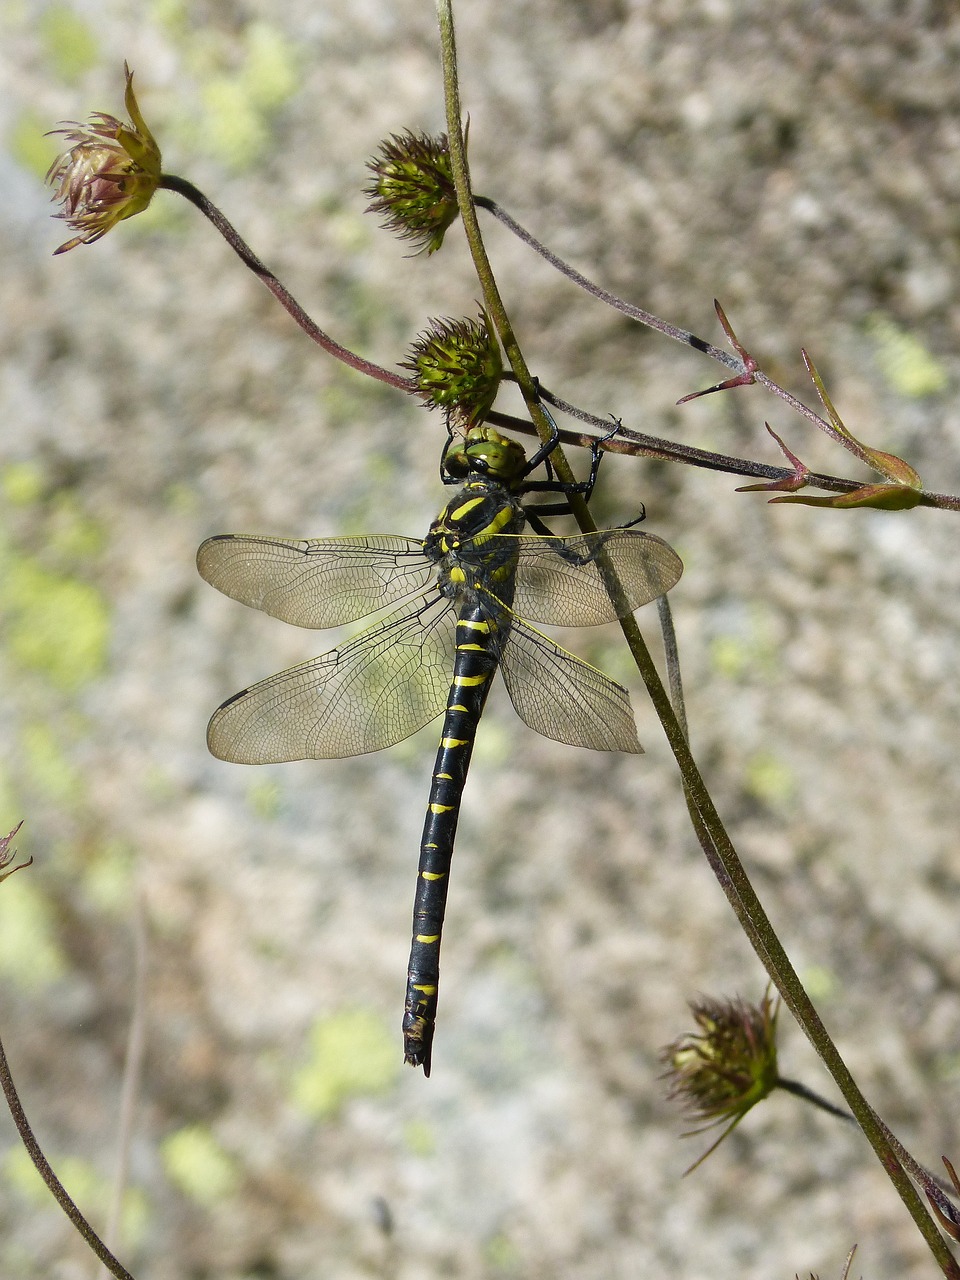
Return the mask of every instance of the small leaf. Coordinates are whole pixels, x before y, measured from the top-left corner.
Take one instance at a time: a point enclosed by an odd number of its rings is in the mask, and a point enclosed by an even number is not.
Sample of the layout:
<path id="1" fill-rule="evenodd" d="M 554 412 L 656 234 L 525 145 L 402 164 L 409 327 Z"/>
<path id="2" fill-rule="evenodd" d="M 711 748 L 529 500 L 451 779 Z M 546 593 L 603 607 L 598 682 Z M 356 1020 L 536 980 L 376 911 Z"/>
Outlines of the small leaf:
<path id="1" fill-rule="evenodd" d="M 714 298 L 714 307 L 720 323 L 732 347 L 743 361 L 747 371 L 755 371 L 758 367 L 758 363 L 752 355 L 745 349 L 736 336 L 720 302 Z"/>
<path id="2" fill-rule="evenodd" d="M 706 389 L 688 394 L 676 402 L 678 405 L 683 404 L 706 395 L 740 386 L 752 385 L 755 381 L 754 374 L 759 366 L 755 358 L 745 349 L 736 336 L 719 301 L 715 299 L 714 305 L 719 321 L 730 344 L 743 361 L 744 371 L 738 375 Z"/>
<path id="3" fill-rule="evenodd" d="M 918 491 L 922 490 L 922 481 L 916 470 L 908 463 L 897 455 L 866 448 L 867 460 L 874 469 L 898 485 L 903 485 Z"/>
<path id="4" fill-rule="evenodd" d="M 807 369 L 813 381 L 819 397 L 833 425 L 840 435 L 849 440 L 859 444 L 845 426 L 835 408 L 827 392 L 824 384 L 812 360 L 805 349 L 801 348 L 801 354 Z"/>
<path id="5" fill-rule="evenodd" d="M 862 443 L 845 425 L 834 407 L 817 370 L 806 350 L 802 349 L 801 354 L 825 410 L 835 431 L 844 445 L 869 466 L 897 486 L 905 486 L 918 491 L 922 489 L 922 479 L 912 466 L 898 456 L 874 449 Z M 897 507 L 916 506 L 912 503 L 898 503 Z M 871 504 L 851 503 L 846 505 L 877 505 Z"/>
<path id="6" fill-rule="evenodd" d="M 751 385 L 756 381 L 751 372 L 747 371 L 742 374 L 707 388 L 689 394 L 679 399 L 675 404 L 680 405 L 713 393 L 741 386 Z"/>
<path id="7" fill-rule="evenodd" d="M 770 499 L 771 503 L 792 502 L 812 506 L 842 509 L 869 507 L 886 510 L 905 510 L 917 506 L 923 499 L 920 491 L 907 485 L 893 484 L 864 485 L 854 490 L 834 495 L 830 497 L 794 494 L 778 496 Z"/>

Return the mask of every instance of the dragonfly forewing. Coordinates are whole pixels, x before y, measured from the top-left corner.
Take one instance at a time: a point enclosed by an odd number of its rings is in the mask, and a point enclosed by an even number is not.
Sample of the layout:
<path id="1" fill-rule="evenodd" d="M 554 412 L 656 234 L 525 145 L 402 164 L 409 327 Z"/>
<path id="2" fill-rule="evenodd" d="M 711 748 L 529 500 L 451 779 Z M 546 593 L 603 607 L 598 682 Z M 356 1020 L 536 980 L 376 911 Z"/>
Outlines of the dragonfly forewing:
<path id="1" fill-rule="evenodd" d="M 198 550 L 197 563 L 201 576 L 225 595 L 288 623 L 309 628 L 323 629 L 354 621 L 426 588 L 434 573 L 433 565 L 425 558 L 420 541 L 396 535 L 327 539 L 295 540 L 249 535 L 221 535 L 207 539 Z"/>

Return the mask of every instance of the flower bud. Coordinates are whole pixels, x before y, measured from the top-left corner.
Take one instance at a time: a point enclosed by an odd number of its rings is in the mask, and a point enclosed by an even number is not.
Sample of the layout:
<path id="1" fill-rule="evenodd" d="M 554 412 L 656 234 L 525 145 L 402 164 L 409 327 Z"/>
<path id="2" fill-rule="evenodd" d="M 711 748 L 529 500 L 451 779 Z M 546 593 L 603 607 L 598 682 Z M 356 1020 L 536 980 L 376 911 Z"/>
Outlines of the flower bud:
<path id="1" fill-rule="evenodd" d="M 420 334 L 401 366 L 413 372 L 417 393 L 432 407 L 443 407 L 466 429 L 482 422 L 494 401 L 502 378 L 502 360 L 499 345 L 491 332 L 485 312 L 475 320 L 434 319 L 429 330 Z"/>
<path id="2" fill-rule="evenodd" d="M 382 215 L 384 226 L 400 237 L 417 243 L 416 251 L 431 254 L 440 248 L 446 231 L 457 217 L 458 207 L 452 174 L 447 136 L 432 137 L 408 131 L 381 143 L 379 155 L 367 162 L 376 179 L 363 190 L 372 200 L 366 211 Z"/>
<path id="3" fill-rule="evenodd" d="M 692 1134 L 725 1122 L 728 1127 L 706 1154 L 710 1153 L 755 1105 L 769 1095 L 778 1084 L 776 1025 L 780 1005 L 766 994 L 756 1006 L 740 998 L 723 1000 L 703 996 L 689 1005 L 700 1031 L 688 1033 L 661 1050 L 660 1058 L 668 1068 L 664 1077 L 670 1080 L 669 1098 L 679 1100 L 689 1117 L 699 1124 Z"/>

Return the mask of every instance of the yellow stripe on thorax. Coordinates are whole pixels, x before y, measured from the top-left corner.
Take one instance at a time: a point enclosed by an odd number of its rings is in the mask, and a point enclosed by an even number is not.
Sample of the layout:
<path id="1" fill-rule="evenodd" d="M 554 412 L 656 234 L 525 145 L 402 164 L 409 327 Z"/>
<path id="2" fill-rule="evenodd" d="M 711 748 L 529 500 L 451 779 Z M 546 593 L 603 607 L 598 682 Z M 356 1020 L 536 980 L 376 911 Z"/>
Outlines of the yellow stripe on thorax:
<path id="1" fill-rule="evenodd" d="M 514 518 L 514 509 L 509 505 L 503 505 L 495 514 L 485 527 L 473 535 L 473 544 L 481 544 L 498 535 L 504 527 L 508 525 Z"/>
<path id="2" fill-rule="evenodd" d="M 448 508 L 446 514 L 451 522 L 457 522 L 461 521 L 471 512 L 484 502 L 486 495 L 469 499 L 455 509 Z"/>

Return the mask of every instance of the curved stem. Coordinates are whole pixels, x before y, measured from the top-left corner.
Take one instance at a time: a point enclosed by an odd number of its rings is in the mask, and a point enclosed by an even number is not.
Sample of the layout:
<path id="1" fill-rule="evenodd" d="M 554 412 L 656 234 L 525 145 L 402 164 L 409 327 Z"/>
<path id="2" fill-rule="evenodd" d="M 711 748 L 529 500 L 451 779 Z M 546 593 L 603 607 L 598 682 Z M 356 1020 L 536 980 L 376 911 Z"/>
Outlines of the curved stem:
<path id="1" fill-rule="evenodd" d="M 692 333 L 663 320 L 642 308 L 626 302 L 590 280 L 555 254 L 532 235 L 496 202 L 484 196 L 475 196 L 475 203 L 492 214 L 538 254 L 569 279 L 598 299 L 631 318 L 669 337 L 706 354 L 739 374 L 745 373 L 745 365 L 741 359 L 703 340 Z"/>
<path id="2" fill-rule="evenodd" d="M 116 1280 L 135 1280 L 132 1276 L 107 1247 L 78 1208 L 58 1178 L 38 1143 L 25 1114 L 16 1089 L 2 1043 L 0 1043 L 0 1087 L 3 1091 L 7 1105 L 24 1146 L 43 1181 L 80 1235 Z"/>
<path id="3" fill-rule="evenodd" d="M 724 350 L 636 305 L 627 302 L 589 279 L 545 246 L 495 201 L 481 194 L 474 197 L 475 205 L 488 211 L 529 247 L 567 278 L 597 299 L 636 321 L 713 359 L 741 376 L 762 386 L 869 466 L 873 466 L 869 452 L 851 438 L 840 433 L 831 422 L 821 416 L 751 363 L 749 370 L 743 358 Z M 666 441 L 621 428 L 621 435 L 642 447 L 621 450 L 724 471 L 779 480 L 790 478 L 791 470 L 783 468 L 772 468 Z M 862 482 L 810 473 L 806 481 L 808 485 L 838 492 L 850 492 L 862 486 Z M 960 496 L 923 492 L 916 504 L 949 510 L 960 510 Z M 602 421 L 551 399 L 556 406 L 581 418 L 602 425 Z"/>
<path id="4" fill-rule="evenodd" d="M 858 1124 L 856 1118 L 850 1111 L 837 1106 L 826 1099 L 800 1082 L 789 1079 L 778 1077 L 774 1086 L 795 1096 L 799 1097 L 825 1112 L 854 1125 Z"/>
<path id="5" fill-rule="evenodd" d="M 951 1280 L 960 1280 L 960 1269 L 904 1169 L 914 1162 L 905 1158 L 903 1148 L 891 1141 L 891 1135 L 863 1095 L 822 1022 L 759 899 L 720 818 L 689 749 L 686 738 L 633 616 L 620 622 L 679 767 L 698 838 L 739 922 L 786 1004 L 829 1071 L 943 1272 Z"/>
<path id="6" fill-rule="evenodd" d="M 187 180 L 171 174 L 163 174 L 160 179 L 160 187 L 180 194 L 200 210 L 216 228 L 245 264 L 265 285 L 305 333 L 326 352 L 354 369 L 400 390 L 409 392 L 413 390 L 413 381 L 364 359 L 338 343 L 320 328 L 269 268 L 260 260 L 218 208 L 197 188 Z"/>

